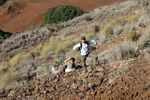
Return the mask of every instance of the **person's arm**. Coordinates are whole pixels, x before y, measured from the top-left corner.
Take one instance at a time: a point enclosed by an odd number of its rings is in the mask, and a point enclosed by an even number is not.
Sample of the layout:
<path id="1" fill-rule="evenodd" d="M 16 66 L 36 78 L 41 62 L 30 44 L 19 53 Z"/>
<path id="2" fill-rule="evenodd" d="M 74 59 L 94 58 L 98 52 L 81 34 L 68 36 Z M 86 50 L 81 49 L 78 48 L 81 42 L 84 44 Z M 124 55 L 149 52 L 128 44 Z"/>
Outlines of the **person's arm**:
<path id="1" fill-rule="evenodd" d="M 69 58 L 63 62 L 67 63 L 65 64 L 69 64 L 70 58 Z"/>
<path id="2" fill-rule="evenodd" d="M 73 47 L 73 49 L 80 53 L 80 51 L 76 49 L 80 47 L 80 43 L 79 43 Z"/>
<path id="3" fill-rule="evenodd" d="M 95 40 L 91 40 L 86 42 L 90 43 L 88 44 L 92 44 L 92 43 L 96 45 L 96 48 L 100 48 L 99 47 L 96 41 Z"/>

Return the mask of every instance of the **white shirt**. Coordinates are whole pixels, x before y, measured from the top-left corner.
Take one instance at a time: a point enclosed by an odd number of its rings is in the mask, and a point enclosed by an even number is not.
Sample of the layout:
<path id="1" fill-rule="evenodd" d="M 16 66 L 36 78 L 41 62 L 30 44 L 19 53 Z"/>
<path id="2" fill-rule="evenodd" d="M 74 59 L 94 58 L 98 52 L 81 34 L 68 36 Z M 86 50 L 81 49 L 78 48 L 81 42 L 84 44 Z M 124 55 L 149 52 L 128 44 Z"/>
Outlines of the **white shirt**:
<path id="1" fill-rule="evenodd" d="M 65 72 L 70 72 L 75 70 L 76 65 L 72 62 L 69 61 L 69 64 L 67 65 L 67 69 L 65 69 Z"/>
<path id="2" fill-rule="evenodd" d="M 83 54 L 83 56 L 88 54 L 89 53 L 89 49 L 87 44 L 86 43 L 82 43 L 81 54 L 82 56 Z M 78 44 L 73 47 L 74 51 L 75 50 L 81 46 L 79 42 Z M 96 44 L 96 41 L 94 40 L 90 40 L 86 42 L 89 44 L 93 43 Z"/>

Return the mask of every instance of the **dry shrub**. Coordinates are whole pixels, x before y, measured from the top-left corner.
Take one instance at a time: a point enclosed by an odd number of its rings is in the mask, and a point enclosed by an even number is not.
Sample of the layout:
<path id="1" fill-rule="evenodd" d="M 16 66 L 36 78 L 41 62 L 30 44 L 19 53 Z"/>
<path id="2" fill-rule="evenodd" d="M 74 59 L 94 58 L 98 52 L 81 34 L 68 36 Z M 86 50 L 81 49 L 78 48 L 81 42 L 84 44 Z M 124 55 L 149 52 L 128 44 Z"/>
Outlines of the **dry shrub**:
<path id="1" fill-rule="evenodd" d="M 149 47 L 150 45 L 150 29 L 148 28 L 146 29 L 145 29 L 141 32 L 141 36 L 137 42 L 138 46 L 139 44 L 138 50 L 145 49 Z"/>
<path id="2" fill-rule="evenodd" d="M 102 36 L 106 37 L 113 34 L 113 24 L 111 23 L 109 24 L 107 24 L 104 28 L 101 33 Z"/>
<path id="3" fill-rule="evenodd" d="M 127 23 L 132 23 L 130 22 L 135 21 L 139 18 L 138 17 L 137 15 L 129 15 L 131 16 L 123 17 L 119 17 L 115 19 L 111 20 L 108 21 L 105 25 L 104 27 L 104 24 L 102 28 L 99 28 L 103 31 L 100 32 L 101 38 L 102 36 L 106 37 L 116 34 L 118 35 L 124 32 L 125 33 L 132 30 L 133 28 L 137 28 L 138 24 L 136 23 L 132 25 L 129 24 L 125 25 Z M 124 26 L 126 27 L 123 27 Z"/>
<path id="4" fill-rule="evenodd" d="M 116 25 L 113 30 L 113 33 L 117 35 L 121 34 L 122 32 L 123 34 L 123 26 L 119 25 Z"/>
<path id="5" fill-rule="evenodd" d="M 114 27 L 119 24 L 123 24 L 126 23 L 125 19 L 123 18 L 117 18 L 109 22 L 108 20 L 108 23 L 104 26 L 103 27 L 101 30 L 103 30 L 101 32 L 101 36 L 102 36 L 106 37 L 114 34 Z"/>
<path id="6" fill-rule="evenodd" d="M 133 42 L 129 41 L 122 41 L 124 42 L 120 42 L 119 44 L 113 44 L 109 47 L 110 48 L 103 53 L 104 59 L 106 59 L 110 62 L 113 62 L 122 60 L 126 60 L 130 57 L 132 57 L 132 53 L 135 51 L 133 51 L 136 47 L 136 46 Z"/>
<path id="7" fill-rule="evenodd" d="M 98 26 L 94 26 L 94 32 L 97 33 L 100 31 L 100 27 Z"/>
<path id="8" fill-rule="evenodd" d="M 128 22 L 139 20 L 137 19 L 139 18 L 138 15 L 134 14 L 133 15 L 129 15 L 126 19 L 127 23 Z"/>
<path id="9" fill-rule="evenodd" d="M 69 37 L 65 40 L 60 40 L 58 44 L 57 51 L 56 49 L 56 54 L 62 53 L 66 51 L 66 50 L 70 48 L 75 44 L 73 40 L 74 40 L 72 36 Z"/>
<path id="10" fill-rule="evenodd" d="M 27 52 L 22 52 L 24 53 L 19 54 L 12 58 L 9 62 L 11 68 L 15 68 L 14 67 L 19 65 L 23 63 L 24 61 L 28 59 L 32 59 L 32 55 L 31 54 Z"/>
<path id="11" fill-rule="evenodd" d="M 85 16 L 85 20 L 87 21 L 91 21 L 93 19 L 89 16 Z"/>
<path id="12" fill-rule="evenodd" d="M 139 24 L 142 24 L 146 25 L 150 24 L 150 14 L 143 14 L 139 19 Z"/>
<path id="13" fill-rule="evenodd" d="M 137 22 L 131 22 L 133 23 L 129 23 L 124 26 L 124 33 L 130 32 L 137 29 L 139 26 Z"/>
<path id="14" fill-rule="evenodd" d="M 0 78 L 0 88 L 4 88 L 8 86 L 9 84 L 18 80 L 19 80 L 19 77 L 17 72 L 9 72 L 5 74 Z"/>
<path id="15" fill-rule="evenodd" d="M 86 40 L 90 40 L 94 38 L 94 33 L 88 33 L 84 35 L 86 38 Z"/>
<path id="16" fill-rule="evenodd" d="M 0 74 L 1 74 L 8 71 L 8 70 L 11 71 L 12 71 L 12 69 L 16 66 L 20 65 L 26 61 L 26 60 L 31 59 L 32 59 L 32 55 L 31 54 L 27 52 L 23 52 L 23 53 L 17 55 L 12 58 L 6 63 L 0 66 Z"/>
<path id="17" fill-rule="evenodd" d="M 42 49 L 40 53 L 41 55 L 45 55 L 50 51 L 52 51 L 56 49 L 54 48 L 58 45 L 56 45 L 57 41 L 56 41 L 55 37 L 53 37 L 49 39 L 49 42 L 44 44 Z"/>
<path id="18" fill-rule="evenodd" d="M 147 41 L 150 41 L 150 29 L 148 29 L 150 28 L 146 29 L 142 31 L 142 35 L 139 40 L 140 40 L 139 44 L 141 45 Z"/>
<path id="19" fill-rule="evenodd" d="M 39 52 L 40 53 L 43 47 L 43 46 L 44 45 L 40 44 L 38 46 L 30 51 L 30 53 Z"/>
<path id="20" fill-rule="evenodd" d="M 5 65 L 1 65 L 0 68 L 0 74 L 1 74 L 7 71 L 8 69 L 9 64 L 3 64 Z"/>
<path id="21" fill-rule="evenodd" d="M 136 31 L 137 30 L 133 30 L 132 33 L 131 31 L 127 38 L 130 40 L 135 41 L 137 41 L 139 36 Z"/>

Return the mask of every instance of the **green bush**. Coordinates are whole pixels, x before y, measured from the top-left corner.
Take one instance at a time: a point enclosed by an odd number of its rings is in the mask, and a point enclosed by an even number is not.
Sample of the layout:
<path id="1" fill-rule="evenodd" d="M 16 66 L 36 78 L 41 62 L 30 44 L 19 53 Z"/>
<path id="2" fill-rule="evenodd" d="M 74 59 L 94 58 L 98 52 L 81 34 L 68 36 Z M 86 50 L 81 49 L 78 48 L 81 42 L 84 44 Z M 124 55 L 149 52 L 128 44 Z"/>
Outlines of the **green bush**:
<path id="1" fill-rule="evenodd" d="M 4 4 L 7 0 L 0 0 L 0 6 Z"/>
<path id="2" fill-rule="evenodd" d="M 49 8 L 49 9 L 46 13 L 44 20 L 45 20 L 45 24 L 51 24 L 55 23 L 58 24 L 58 23 L 66 21 L 74 18 L 75 17 L 82 15 L 84 12 L 84 11 L 78 8 L 73 7 L 75 6 L 67 5 L 61 5 L 51 8 Z"/>
<path id="3" fill-rule="evenodd" d="M 5 39 L 10 38 L 12 34 L 8 32 L 3 32 L 5 31 L 0 30 L 0 39 Z"/>

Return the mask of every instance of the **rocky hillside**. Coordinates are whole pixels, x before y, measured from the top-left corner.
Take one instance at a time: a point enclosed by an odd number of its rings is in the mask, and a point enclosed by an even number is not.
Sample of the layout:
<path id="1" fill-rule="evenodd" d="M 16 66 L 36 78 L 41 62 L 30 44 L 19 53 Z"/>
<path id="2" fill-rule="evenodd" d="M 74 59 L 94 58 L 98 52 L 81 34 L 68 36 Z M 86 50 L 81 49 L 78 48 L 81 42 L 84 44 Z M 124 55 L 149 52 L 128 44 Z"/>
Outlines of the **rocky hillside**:
<path id="1" fill-rule="evenodd" d="M 148 100 L 150 97 L 150 75 L 150 64 L 148 64 L 147 60 L 144 59 L 143 54 L 140 54 L 137 58 L 127 61 L 123 62 L 125 63 L 119 62 L 115 62 L 117 63 L 113 65 L 118 68 L 113 68 L 112 66 L 106 65 L 106 61 L 101 61 L 101 65 L 91 65 L 86 68 L 78 68 L 76 71 L 68 73 L 61 73 L 57 75 L 54 75 L 50 73 L 43 78 L 36 78 L 29 82 L 25 84 L 20 84 L 20 86 L 14 89 L 2 90 L 0 93 L 0 97 L 4 99 L 4 98 L 16 100 L 19 99 L 41 100 L 39 99 L 53 100 L 57 99 L 62 100 L 81 100 L 79 99 L 88 100 L 92 100 L 94 99 L 99 100 L 120 99 L 128 100 L 131 99 L 135 99 L 139 100 L 141 99 Z"/>
<path id="2" fill-rule="evenodd" d="M 150 56 L 150 29 L 149 27 L 150 23 L 149 16 L 150 8 L 149 1 L 143 2 L 128 1 L 108 6 L 101 7 L 74 19 L 57 25 L 50 25 L 44 26 L 32 27 L 16 36 L 15 35 L 9 39 L 0 44 L 1 57 L 0 70 L 0 98 L 3 99 L 52 99 L 60 99 L 64 100 L 69 99 L 83 99 L 87 100 L 98 99 L 102 100 L 117 99 L 141 99 L 148 100 L 150 97 L 150 62 L 149 64 Z M 95 39 L 101 47 L 97 50 L 91 48 L 92 53 L 98 56 L 99 64 L 95 64 L 92 58 L 87 59 L 88 66 L 84 69 L 80 64 L 80 55 L 73 50 L 72 49 L 73 45 L 79 42 L 82 35 L 85 35 L 87 39 Z M 61 67 L 63 61 L 67 58 L 72 56 L 75 57 L 78 68 L 76 71 L 68 73 L 60 73 L 57 75 L 51 73 L 51 67 L 54 66 Z"/>
<path id="3" fill-rule="evenodd" d="M 35 42 L 36 43 L 41 43 L 41 41 L 37 41 L 33 39 L 41 38 L 41 39 L 45 37 L 49 38 L 50 34 L 52 33 L 55 35 L 63 33 L 69 34 L 72 33 L 76 33 L 82 31 L 88 31 L 86 32 L 94 31 L 89 27 L 94 27 L 94 24 L 100 23 L 104 21 L 105 19 L 106 18 L 110 16 L 113 18 L 111 19 L 118 17 L 116 16 L 121 16 L 126 15 L 131 13 L 130 11 L 133 7 L 138 6 L 134 3 L 130 4 L 128 7 L 126 3 L 122 4 L 124 3 L 120 4 L 116 4 L 111 6 L 107 6 L 100 8 L 98 8 L 91 12 L 83 15 L 83 16 L 75 18 L 75 19 L 62 23 L 54 27 L 51 27 L 47 26 L 49 30 L 48 30 L 41 26 L 37 27 L 32 27 L 25 31 L 19 33 L 20 35 L 15 36 L 10 39 L 7 40 L 1 44 L 0 45 L 1 48 L 0 51 L 6 53 L 12 52 L 15 50 L 20 49 L 21 52 L 25 46 L 30 47 L 28 48 L 32 47 L 32 43 L 34 47 L 35 46 L 34 43 L 30 42 L 31 41 Z M 15 45 L 12 45 L 11 41 L 13 41 Z M 88 20 L 89 19 L 91 20 Z M 18 51 L 17 52 L 18 54 Z"/>
<path id="4" fill-rule="evenodd" d="M 117 2 L 121 2 L 126 0 L 111 0 L 111 2 L 108 0 L 88 0 L 85 2 L 82 0 L 59 0 L 55 1 L 49 0 L 9 0 L 1 7 L 0 5 L 0 29 L 4 31 L 16 34 L 19 32 L 26 30 L 29 27 L 33 26 L 38 25 L 44 22 L 44 18 L 45 14 L 48 9 L 49 8 L 60 5 L 60 4 L 71 5 L 75 6 L 76 7 L 84 9 L 85 11 L 89 11 L 94 9 L 100 6 L 108 5 L 113 4 Z"/>

